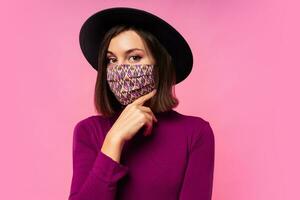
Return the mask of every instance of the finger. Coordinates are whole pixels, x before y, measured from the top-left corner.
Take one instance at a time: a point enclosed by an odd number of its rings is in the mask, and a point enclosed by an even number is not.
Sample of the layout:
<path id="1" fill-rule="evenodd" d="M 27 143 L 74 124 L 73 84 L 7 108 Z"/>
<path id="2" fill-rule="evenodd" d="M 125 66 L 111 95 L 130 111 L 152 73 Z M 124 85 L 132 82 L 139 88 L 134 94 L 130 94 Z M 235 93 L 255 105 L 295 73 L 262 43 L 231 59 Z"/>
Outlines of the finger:
<path id="1" fill-rule="evenodd" d="M 156 90 L 152 90 L 152 91 L 140 97 L 133 102 L 133 104 L 139 105 L 143 105 L 145 101 L 146 101 L 154 96 L 156 92 Z"/>
<path id="2" fill-rule="evenodd" d="M 143 126 L 145 126 L 148 121 L 152 121 L 152 119 L 151 115 L 145 112 L 146 113 L 141 114 L 144 116 L 140 118 L 143 118 L 140 120 L 140 124 Z"/>
<path id="3" fill-rule="evenodd" d="M 150 135 L 152 131 L 152 125 L 153 127 L 152 119 L 151 121 L 147 121 L 146 124 L 146 128 L 143 135 L 146 136 Z"/>
<path id="4" fill-rule="evenodd" d="M 142 126 L 143 128 L 145 125 L 144 133 L 142 133 L 146 136 L 148 132 L 149 128 L 150 125 L 151 127 L 152 123 L 152 118 L 150 114 L 146 113 L 144 113 L 145 119 L 143 119 Z"/>
<path id="5" fill-rule="evenodd" d="M 156 117 L 153 113 L 151 109 L 149 107 L 143 106 L 138 107 L 143 111 L 149 113 L 153 118 L 155 122 L 159 122 L 158 121 Z"/>
<path id="6" fill-rule="evenodd" d="M 132 104 L 141 105 L 146 101 L 155 95 L 156 91 L 156 89 L 155 89 L 150 92 L 140 97 L 134 101 L 133 100 Z"/>

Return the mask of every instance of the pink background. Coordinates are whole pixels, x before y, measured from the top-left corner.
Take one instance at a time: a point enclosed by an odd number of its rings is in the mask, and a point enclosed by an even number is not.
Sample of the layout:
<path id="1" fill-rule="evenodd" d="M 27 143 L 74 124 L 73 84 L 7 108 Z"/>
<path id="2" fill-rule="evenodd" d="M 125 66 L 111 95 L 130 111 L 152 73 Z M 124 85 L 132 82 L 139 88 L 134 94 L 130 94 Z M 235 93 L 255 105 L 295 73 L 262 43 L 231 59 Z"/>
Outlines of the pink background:
<path id="1" fill-rule="evenodd" d="M 150 11 L 165 19 L 182 33 L 191 46 L 194 56 L 194 67 L 190 76 L 183 82 L 176 86 L 176 94 L 181 103 L 175 110 L 188 115 L 196 115 L 202 117 L 210 122 L 215 133 L 216 149 L 213 200 L 267 200 L 300 199 L 299 190 L 300 170 L 299 151 L 299 96 L 299 49 L 300 43 L 299 16 L 299 3 L 286 0 L 263 0 L 243 1 L 239 0 L 219 1 L 215 0 L 189 1 L 124 1 L 70 1 L 37 0 L 11 1 L 0 4 L 1 36 L 1 69 L 0 74 L 1 108 L 1 142 L 0 147 L 1 165 L 1 199 L 23 199 L 40 200 L 67 199 L 69 193 L 72 170 L 72 132 L 76 122 L 95 113 L 93 105 L 93 92 L 96 75 L 96 71 L 89 66 L 80 51 L 78 37 L 80 27 L 86 18 L 100 9 L 117 6 L 132 6 Z"/>

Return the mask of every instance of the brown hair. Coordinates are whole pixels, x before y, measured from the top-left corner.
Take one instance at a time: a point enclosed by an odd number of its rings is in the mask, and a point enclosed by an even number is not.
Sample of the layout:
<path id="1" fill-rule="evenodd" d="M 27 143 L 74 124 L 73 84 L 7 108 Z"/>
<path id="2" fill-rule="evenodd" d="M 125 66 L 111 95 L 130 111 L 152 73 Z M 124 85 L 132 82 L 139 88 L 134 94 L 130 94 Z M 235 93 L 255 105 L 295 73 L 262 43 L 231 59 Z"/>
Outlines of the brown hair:
<path id="1" fill-rule="evenodd" d="M 174 86 L 176 82 L 176 77 L 175 70 L 173 65 L 171 56 L 168 53 L 164 46 L 160 43 L 156 37 L 149 32 L 141 28 L 134 26 L 122 25 L 118 25 L 111 28 L 105 35 L 100 45 L 98 59 L 98 70 L 94 94 L 94 102 L 97 113 L 101 114 L 105 117 L 111 116 L 116 112 L 121 110 L 126 106 L 120 104 L 110 89 L 106 79 L 106 72 L 107 62 L 106 55 L 109 44 L 111 39 L 116 36 L 120 33 L 127 30 L 134 30 L 142 39 L 145 45 L 150 51 L 151 54 L 155 61 L 154 70 L 155 87 L 157 90 L 156 94 L 150 99 L 146 101 L 143 105 L 150 107 L 153 113 L 162 112 L 170 110 L 178 105 L 179 103 L 178 99 L 174 96 Z"/>

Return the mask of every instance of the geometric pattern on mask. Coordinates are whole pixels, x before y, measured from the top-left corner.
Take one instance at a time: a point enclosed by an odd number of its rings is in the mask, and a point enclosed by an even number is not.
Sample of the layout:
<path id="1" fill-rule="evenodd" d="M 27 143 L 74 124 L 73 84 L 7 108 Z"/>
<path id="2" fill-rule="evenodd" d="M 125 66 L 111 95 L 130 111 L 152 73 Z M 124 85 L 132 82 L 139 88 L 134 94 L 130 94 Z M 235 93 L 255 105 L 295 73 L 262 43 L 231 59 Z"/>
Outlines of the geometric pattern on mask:
<path id="1" fill-rule="evenodd" d="M 110 88 L 117 100 L 123 105 L 127 105 L 132 102 L 136 99 L 152 91 L 155 87 L 154 76 L 153 72 L 154 64 L 119 64 L 107 67 L 107 81 Z"/>

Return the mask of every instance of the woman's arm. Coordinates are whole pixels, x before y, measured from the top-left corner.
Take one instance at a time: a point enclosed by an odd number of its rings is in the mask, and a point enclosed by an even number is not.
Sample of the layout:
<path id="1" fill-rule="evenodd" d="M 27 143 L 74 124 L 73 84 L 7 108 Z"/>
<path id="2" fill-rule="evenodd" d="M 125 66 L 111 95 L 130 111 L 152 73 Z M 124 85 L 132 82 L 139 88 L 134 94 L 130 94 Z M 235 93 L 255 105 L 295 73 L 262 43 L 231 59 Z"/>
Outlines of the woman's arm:
<path id="1" fill-rule="evenodd" d="M 209 122 L 205 122 L 205 123 L 193 140 L 190 148 L 188 164 L 187 166 L 183 183 L 179 196 L 179 200 L 211 200 L 213 185 L 214 161 L 215 142 L 214 137 L 213 131 L 210 126 Z"/>
<path id="2" fill-rule="evenodd" d="M 125 141 L 124 141 L 120 138 L 115 138 L 117 137 L 113 134 L 110 134 L 110 130 L 106 135 L 105 139 L 104 140 L 101 148 L 101 152 L 105 154 L 114 160 L 114 161 L 119 163 L 122 151 Z"/>
<path id="3" fill-rule="evenodd" d="M 117 182 L 128 173 L 128 167 L 121 164 L 103 152 L 99 149 L 94 136 L 87 124 L 83 120 L 76 125 L 74 129 L 73 140 L 73 174 L 70 192 L 68 200 L 114 200 L 117 187 Z"/>

